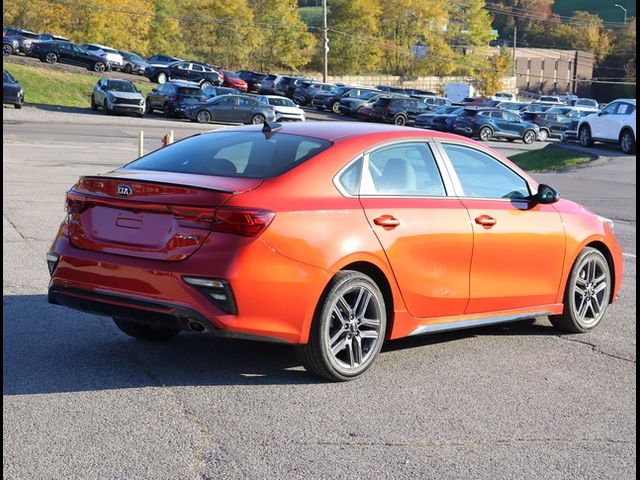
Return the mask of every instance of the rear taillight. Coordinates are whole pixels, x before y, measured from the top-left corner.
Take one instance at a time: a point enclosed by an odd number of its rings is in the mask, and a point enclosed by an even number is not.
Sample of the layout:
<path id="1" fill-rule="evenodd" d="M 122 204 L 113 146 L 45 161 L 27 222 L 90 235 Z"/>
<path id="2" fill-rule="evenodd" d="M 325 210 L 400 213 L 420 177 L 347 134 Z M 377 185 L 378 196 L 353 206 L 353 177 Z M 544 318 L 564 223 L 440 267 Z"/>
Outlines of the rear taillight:
<path id="1" fill-rule="evenodd" d="M 75 194 L 68 192 L 66 196 L 65 207 L 65 211 L 70 215 L 74 215 L 81 214 L 84 210 L 86 208 L 85 197 Z"/>
<path id="2" fill-rule="evenodd" d="M 216 209 L 212 230 L 216 232 L 233 234 L 250 237 L 257 236 L 268 227 L 276 214 L 271 211 L 259 209 L 233 208 L 223 208 Z"/>
<path id="3" fill-rule="evenodd" d="M 179 206 L 172 205 L 168 207 L 177 219 L 179 224 L 183 226 L 210 230 L 214 221 L 214 208 Z"/>

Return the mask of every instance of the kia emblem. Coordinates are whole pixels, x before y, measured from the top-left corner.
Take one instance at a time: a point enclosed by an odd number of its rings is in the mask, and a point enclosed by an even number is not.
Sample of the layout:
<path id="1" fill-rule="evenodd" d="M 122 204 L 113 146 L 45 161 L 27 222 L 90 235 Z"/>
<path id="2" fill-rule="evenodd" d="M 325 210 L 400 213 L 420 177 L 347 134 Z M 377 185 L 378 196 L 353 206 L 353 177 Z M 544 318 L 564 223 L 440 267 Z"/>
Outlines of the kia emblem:
<path id="1" fill-rule="evenodd" d="M 117 195 L 122 196 L 124 197 L 129 196 L 133 193 L 133 189 L 128 185 L 122 184 L 116 187 L 116 191 Z"/>

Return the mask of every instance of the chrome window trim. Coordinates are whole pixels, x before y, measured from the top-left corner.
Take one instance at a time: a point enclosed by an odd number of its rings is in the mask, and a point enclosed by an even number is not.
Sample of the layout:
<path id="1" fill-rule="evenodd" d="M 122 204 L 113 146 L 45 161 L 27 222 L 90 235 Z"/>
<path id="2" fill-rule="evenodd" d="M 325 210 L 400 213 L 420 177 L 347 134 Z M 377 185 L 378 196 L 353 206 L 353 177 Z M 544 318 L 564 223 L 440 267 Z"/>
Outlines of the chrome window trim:
<path id="1" fill-rule="evenodd" d="M 528 179 L 523 177 L 501 159 L 497 157 L 489 151 L 471 144 L 453 139 L 448 139 L 444 141 L 439 140 L 435 142 L 436 146 L 440 151 L 443 158 L 443 162 L 446 166 L 453 181 L 456 196 L 462 199 L 505 201 L 511 202 L 516 201 L 528 201 L 525 199 L 511 199 L 484 197 L 472 197 L 464 195 L 464 191 L 456 172 L 445 150 L 444 145 L 449 144 L 469 148 L 485 154 L 497 161 L 524 181 L 527 186 L 530 195 L 538 191 Z"/>

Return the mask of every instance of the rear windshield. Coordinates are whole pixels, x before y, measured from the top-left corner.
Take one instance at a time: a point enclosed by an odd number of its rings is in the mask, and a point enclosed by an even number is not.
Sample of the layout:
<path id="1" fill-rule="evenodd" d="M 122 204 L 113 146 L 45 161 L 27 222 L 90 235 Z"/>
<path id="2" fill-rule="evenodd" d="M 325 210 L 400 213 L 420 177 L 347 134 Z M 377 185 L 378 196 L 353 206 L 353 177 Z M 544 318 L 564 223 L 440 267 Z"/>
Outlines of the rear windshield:
<path id="1" fill-rule="evenodd" d="M 375 106 L 385 106 L 391 103 L 392 99 L 387 97 L 385 98 L 380 98 L 375 102 Z"/>
<path id="2" fill-rule="evenodd" d="M 134 170 L 146 170 L 246 178 L 267 178 L 277 176 L 323 151 L 332 144 L 328 141 L 309 137 L 281 134 L 266 135 L 260 131 L 227 131 L 198 135 L 178 142 L 168 147 L 162 148 L 128 164 L 123 168 Z"/>
<path id="3" fill-rule="evenodd" d="M 201 96 L 203 95 L 203 91 L 199 88 L 179 87 L 178 90 L 178 94 L 182 95 L 195 96 Z"/>

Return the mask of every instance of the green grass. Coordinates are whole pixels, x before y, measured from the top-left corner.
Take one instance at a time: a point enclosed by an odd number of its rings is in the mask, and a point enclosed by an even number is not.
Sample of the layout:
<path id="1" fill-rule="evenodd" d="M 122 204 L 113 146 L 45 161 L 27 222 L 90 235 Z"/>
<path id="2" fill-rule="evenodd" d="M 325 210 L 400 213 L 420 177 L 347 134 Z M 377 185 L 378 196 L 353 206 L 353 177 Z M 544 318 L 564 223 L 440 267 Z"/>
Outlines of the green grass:
<path id="1" fill-rule="evenodd" d="M 3 68 L 11 73 L 20 83 L 25 93 L 26 104 L 39 104 L 72 107 L 90 107 L 90 96 L 94 86 L 97 82 L 99 77 L 81 73 L 82 69 L 78 68 L 78 73 L 59 72 L 46 68 L 27 66 L 3 62 Z M 137 88 L 145 95 L 154 87 L 149 83 L 136 83 Z"/>
<path id="2" fill-rule="evenodd" d="M 566 170 L 588 162 L 592 159 L 587 155 L 581 152 L 565 149 L 551 145 L 542 149 L 516 154 L 509 157 L 513 162 L 526 171 L 540 172 L 545 171 L 559 171 Z"/>
<path id="3" fill-rule="evenodd" d="M 299 13 L 301 18 L 308 26 L 313 27 L 322 27 L 323 20 L 322 15 L 322 7 L 299 7 Z"/>

